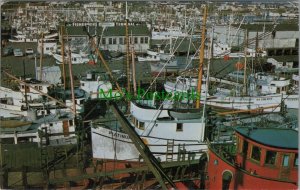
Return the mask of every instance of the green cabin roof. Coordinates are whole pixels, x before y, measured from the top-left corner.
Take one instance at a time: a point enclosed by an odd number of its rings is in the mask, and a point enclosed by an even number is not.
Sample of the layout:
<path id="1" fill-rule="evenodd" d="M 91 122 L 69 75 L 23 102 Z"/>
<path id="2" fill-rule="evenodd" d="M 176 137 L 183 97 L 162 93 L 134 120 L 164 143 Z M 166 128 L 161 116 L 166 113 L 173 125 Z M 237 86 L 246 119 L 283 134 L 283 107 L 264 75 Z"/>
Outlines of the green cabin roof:
<path id="1" fill-rule="evenodd" d="M 280 128 L 254 128 L 242 127 L 238 127 L 237 129 L 236 127 L 236 132 L 249 139 L 266 146 L 285 149 L 298 149 L 298 131 L 292 129 Z"/>

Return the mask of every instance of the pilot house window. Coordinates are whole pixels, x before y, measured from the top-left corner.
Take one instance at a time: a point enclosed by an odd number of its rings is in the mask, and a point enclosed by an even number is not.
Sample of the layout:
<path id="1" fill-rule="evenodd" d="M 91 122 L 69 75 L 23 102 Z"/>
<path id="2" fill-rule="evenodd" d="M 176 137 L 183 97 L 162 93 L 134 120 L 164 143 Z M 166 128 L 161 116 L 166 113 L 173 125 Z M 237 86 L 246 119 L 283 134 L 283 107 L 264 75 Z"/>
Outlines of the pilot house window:
<path id="1" fill-rule="evenodd" d="M 142 130 L 144 130 L 144 127 L 145 123 L 143 122 L 139 122 L 139 124 L 138 128 Z"/>
<path id="2" fill-rule="evenodd" d="M 274 165 L 275 163 L 277 153 L 273 151 L 266 151 L 266 155 L 265 164 L 267 164 Z"/>
<path id="3" fill-rule="evenodd" d="M 177 123 L 176 131 L 183 131 L 183 124 L 181 123 Z"/>
<path id="4" fill-rule="evenodd" d="M 294 167 L 298 167 L 298 154 L 295 154 L 294 163 Z"/>
<path id="5" fill-rule="evenodd" d="M 242 153 L 247 156 L 248 146 L 248 142 L 244 140 L 243 143 Z"/>
<path id="6" fill-rule="evenodd" d="M 260 161 L 261 149 L 259 147 L 255 146 L 253 146 L 252 149 L 251 158 L 257 161 Z"/>
<path id="7" fill-rule="evenodd" d="M 282 164 L 282 166 L 287 167 L 289 166 L 289 155 L 283 155 Z"/>

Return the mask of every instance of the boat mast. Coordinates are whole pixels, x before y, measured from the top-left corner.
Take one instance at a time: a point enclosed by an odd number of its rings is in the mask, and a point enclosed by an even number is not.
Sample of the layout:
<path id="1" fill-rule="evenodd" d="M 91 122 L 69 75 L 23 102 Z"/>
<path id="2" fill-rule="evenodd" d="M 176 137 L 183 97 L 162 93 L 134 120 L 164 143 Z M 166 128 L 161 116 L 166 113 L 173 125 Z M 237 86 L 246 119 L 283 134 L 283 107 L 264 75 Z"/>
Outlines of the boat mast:
<path id="1" fill-rule="evenodd" d="M 26 108 L 28 108 L 28 104 L 27 93 L 27 88 L 30 88 L 25 85 L 27 84 L 24 85 L 25 89 L 25 95 L 24 93 L 25 100 Z M 23 58 L 23 77 L 25 82 L 26 78 L 26 74 L 25 67 L 25 62 Z"/>
<path id="2" fill-rule="evenodd" d="M 136 86 L 136 75 L 135 71 L 136 73 L 135 69 L 136 71 L 135 64 L 135 59 L 134 44 L 132 40 L 131 56 L 132 54 L 132 71 L 133 87 L 134 95 L 136 96 L 137 89 Z M 132 31 L 131 33 L 131 39 L 132 37 Z"/>
<path id="3" fill-rule="evenodd" d="M 247 84 L 246 86 L 247 78 L 246 72 L 247 70 L 247 54 L 248 38 L 248 32 L 249 31 L 245 30 L 245 36 L 244 55 L 245 59 L 244 57 L 244 75 L 243 86 L 244 84 L 243 90 L 243 94 L 246 95 L 247 91 Z"/>
<path id="4" fill-rule="evenodd" d="M 207 98 L 208 90 L 209 86 L 210 71 L 211 59 L 213 56 L 213 40 L 214 30 L 214 26 L 212 26 L 212 30 L 210 38 L 208 53 L 208 58 L 207 69 L 207 73 L 205 87 L 206 85 L 205 96 L 203 105 L 202 122 L 203 124 L 205 121 L 205 114 Z M 207 134 L 206 136 L 205 133 L 206 128 L 204 126 L 202 129 L 202 135 L 200 140 L 203 141 L 207 138 Z"/>
<path id="5" fill-rule="evenodd" d="M 201 46 L 199 54 L 200 61 L 199 64 L 198 84 L 197 85 L 197 95 L 199 95 L 196 102 L 196 108 L 200 108 L 200 102 L 201 90 L 202 82 L 203 68 L 204 56 L 205 38 L 206 25 L 207 13 L 207 8 L 205 4 L 204 8 L 204 12 L 202 24 L 201 42 Z"/>
<path id="6" fill-rule="evenodd" d="M 128 25 L 128 17 L 127 2 L 126 3 L 126 16 L 125 31 L 126 47 L 126 66 L 127 82 L 127 92 L 130 93 L 130 59 L 129 46 L 129 42 Z M 132 38 L 131 40 L 133 40 Z"/>
<path id="7" fill-rule="evenodd" d="M 65 68 L 65 64 L 64 60 L 65 62 L 64 51 L 64 28 L 65 27 L 61 26 L 61 47 L 62 63 L 63 77 L 64 91 L 66 88 L 66 73 Z"/>
<path id="8" fill-rule="evenodd" d="M 68 49 L 68 56 L 69 70 L 71 89 L 72 100 L 73 106 L 73 110 L 75 114 L 76 112 L 76 107 L 75 100 L 74 87 L 73 78 L 72 65 L 71 52 L 70 43 L 67 45 L 69 46 Z M 68 40 L 68 37 L 67 38 Z"/>
<path id="9" fill-rule="evenodd" d="M 41 38 L 41 45 L 40 60 L 40 71 L 39 80 L 42 81 L 42 63 L 43 59 L 42 61 L 43 57 L 43 53 L 44 51 L 43 50 L 44 48 L 43 45 L 44 47 L 43 43 L 43 39 L 44 35 L 42 31 Z"/>

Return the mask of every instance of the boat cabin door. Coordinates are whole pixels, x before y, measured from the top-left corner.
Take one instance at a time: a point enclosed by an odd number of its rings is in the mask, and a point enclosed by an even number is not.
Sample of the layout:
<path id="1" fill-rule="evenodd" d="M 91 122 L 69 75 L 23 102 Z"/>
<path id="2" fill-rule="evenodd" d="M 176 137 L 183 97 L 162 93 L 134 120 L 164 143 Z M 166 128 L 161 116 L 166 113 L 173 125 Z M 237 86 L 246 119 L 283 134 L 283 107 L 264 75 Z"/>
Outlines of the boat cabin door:
<path id="1" fill-rule="evenodd" d="M 282 157 L 282 159 L 280 167 L 280 173 L 279 175 L 280 179 L 288 179 L 290 175 L 290 155 L 288 154 L 283 154 Z"/>

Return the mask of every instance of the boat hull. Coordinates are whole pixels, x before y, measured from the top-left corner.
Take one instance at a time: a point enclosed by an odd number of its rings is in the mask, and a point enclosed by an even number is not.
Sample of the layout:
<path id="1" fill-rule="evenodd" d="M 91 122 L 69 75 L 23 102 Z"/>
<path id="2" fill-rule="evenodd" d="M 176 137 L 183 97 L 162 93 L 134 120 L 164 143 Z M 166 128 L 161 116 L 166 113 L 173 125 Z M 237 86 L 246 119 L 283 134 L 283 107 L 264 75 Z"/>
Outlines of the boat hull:
<path id="1" fill-rule="evenodd" d="M 268 96 L 248 97 L 221 97 L 211 98 L 206 101 L 206 105 L 219 108 L 234 110 L 247 110 L 251 111 L 256 110 L 260 110 L 263 112 L 279 112 L 281 109 L 280 103 L 281 104 L 282 97 L 283 96 L 280 95 L 276 96 Z M 205 102 L 200 102 L 203 103 Z"/>
<path id="2" fill-rule="evenodd" d="M 285 181 L 273 180 L 269 178 L 258 177 L 258 176 L 245 171 L 241 169 L 237 166 L 232 165 L 225 161 L 220 157 L 213 151 L 209 148 L 208 155 L 209 159 L 208 160 L 208 174 L 209 178 L 206 182 L 206 189 L 223 189 L 224 186 L 222 178 L 224 173 L 228 172 L 232 174 L 232 177 L 230 182 L 225 189 L 276 189 L 280 190 L 285 189 L 296 189 L 298 188 L 296 183 L 289 182 Z"/>
<path id="3" fill-rule="evenodd" d="M 92 134 L 92 140 L 93 158 L 98 159 L 118 160 L 123 161 L 125 160 L 130 161 L 141 161 L 140 155 L 138 151 L 130 138 L 127 134 L 100 126 L 97 126 L 97 128 L 92 128 L 91 132 Z M 173 153 L 172 160 L 176 160 L 179 159 L 178 155 L 179 149 L 184 150 L 186 154 L 182 155 L 181 154 L 181 158 L 185 156 L 186 161 L 188 158 L 199 159 L 203 151 L 207 150 L 207 145 L 196 141 L 186 140 L 174 140 Z M 164 138 L 160 138 L 148 136 L 140 136 L 146 145 L 147 144 L 151 151 L 158 160 L 162 161 L 166 161 L 167 145 L 170 139 Z"/>

